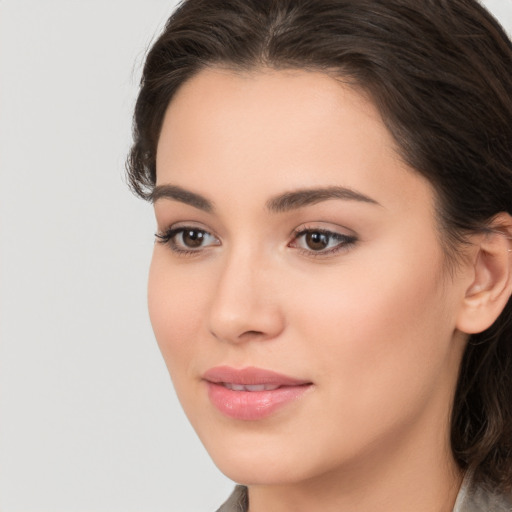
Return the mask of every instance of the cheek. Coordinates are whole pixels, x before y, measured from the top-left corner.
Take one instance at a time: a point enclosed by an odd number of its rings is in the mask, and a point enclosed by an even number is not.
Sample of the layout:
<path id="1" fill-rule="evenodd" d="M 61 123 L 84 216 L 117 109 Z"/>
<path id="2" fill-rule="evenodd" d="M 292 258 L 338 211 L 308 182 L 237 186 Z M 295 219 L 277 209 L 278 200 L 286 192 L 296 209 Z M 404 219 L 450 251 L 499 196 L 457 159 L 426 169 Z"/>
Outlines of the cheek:
<path id="1" fill-rule="evenodd" d="M 313 327 L 331 330 L 343 339 L 365 339 L 365 333 L 379 332 L 380 336 L 371 340 L 375 344 L 392 333 L 395 338 L 398 332 L 401 338 L 415 330 L 419 323 L 424 323 L 422 329 L 431 324 L 445 308 L 447 300 L 443 293 L 443 257 L 441 251 L 426 244 L 421 258 L 415 257 L 418 253 L 405 246 L 389 243 L 396 249 L 391 251 L 386 248 L 375 247 L 348 255 L 342 265 L 296 279 L 302 291 L 292 289 L 287 300 L 293 301 L 299 313 L 298 318 L 302 318 Z"/>
<path id="2" fill-rule="evenodd" d="M 388 257 L 383 253 L 377 262 L 373 257 L 370 265 L 361 252 L 357 263 L 353 261 L 337 270 L 338 274 L 322 282 L 310 282 L 307 295 L 302 295 L 303 305 L 297 304 L 295 317 L 298 337 L 301 330 L 305 351 L 309 352 L 309 358 L 319 363 L 318 371 L 329 383 L 328 388 L 334 392 L 332 398 L 340 412 L 350 410 L 368 421 L 368 414 L 379 414 L 392 420 L 398 410 L 410 408 L 418 405 L 431 394 L 448 368 L 453 374 L 449 352 L 453 328 L 446 297 L 443 292 L 442 278 L 443 266 L 441 252 L 425 249 L 422 259 L 410 259 L 414 255 L 398 251 Z"/>
<path id="3" fill-rule="evenodd" d="M 187 272 L 180 271 L 173 262 L 168 261 L 164 248 L 155 248 L 149 274 L 148 289 L 148 306 L 150 318 L 156 340 L 175 385 L 181 374 L 190 372 L 190 367 L 200 337 L 199 333 L 202 325 L 199 319 L 203 314 L 204 310 L 203 303 L 207 296 L 204 287 L 204 281 L 199 278 L 194 280 Z"/>

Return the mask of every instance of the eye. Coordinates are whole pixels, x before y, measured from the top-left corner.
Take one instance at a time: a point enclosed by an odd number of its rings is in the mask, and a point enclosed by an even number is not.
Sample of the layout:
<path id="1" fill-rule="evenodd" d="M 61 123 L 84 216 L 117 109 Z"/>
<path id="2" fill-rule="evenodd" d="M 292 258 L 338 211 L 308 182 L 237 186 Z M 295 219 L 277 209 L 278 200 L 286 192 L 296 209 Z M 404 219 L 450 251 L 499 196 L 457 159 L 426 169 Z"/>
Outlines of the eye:
<path id="1" fill-rule="evenodd" d="M 296 248 L 315 254 L 333 254 L 354 244 L 357 240 L 355 236 L 343 234 L 327 230 L 319 229 L 303 229 L 296 232 L 293 240 L 288 246 Z"/>
<path id="2" fill-rule="evenodd" d="M 211 246 L 220 245 L 219 240 L 213 235 L 207 231 L 196 227 L 192 227 L 182 226 L 183 227 L 171 228 L 163 233 L 158 233 L 154 235 L 159 243 L 167 244 L 174 252 L 181 253 L 189 253 L 198 252 L 207 247 Z"/>

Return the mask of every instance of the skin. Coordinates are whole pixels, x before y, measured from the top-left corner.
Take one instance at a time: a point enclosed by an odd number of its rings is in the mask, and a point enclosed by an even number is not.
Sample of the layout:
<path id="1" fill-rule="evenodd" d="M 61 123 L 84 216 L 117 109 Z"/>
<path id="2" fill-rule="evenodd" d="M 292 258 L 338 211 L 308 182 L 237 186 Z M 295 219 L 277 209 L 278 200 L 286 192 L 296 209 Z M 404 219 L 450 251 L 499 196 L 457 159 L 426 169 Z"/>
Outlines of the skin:
<path id="1" fill-rule="evenodd" d="M 182 86 L 166 111 L 157 152 L 157 186 L 172 185 L 200 195 L 213 206 L 209 211 L 180 197 L 155 199 L 158 235 L 171 228 L 188 226 L 208 232 L 204 244 L 183 255 L 171 243 L 156 243 L 149 278 L 149 310 L 154 331 L 183 408 L 215 463 L 231 479 L 249 485 L 250 512 L 324 510 L 416 512 L 451 511 L 462 478 L 449 449 L 449 417 L 458 371 L 467 336 L 457 329 L 474 276 L 473 257 L 450 274 L 435 217 L 435 194 L 428 182 L 402 162 L 375 106 L 361 93 L 320 72 L 262 70 L 241 73 L 207 68 Z M 210 368 L 221 365 L 264 368 L 314 383 L 304 396 L 261 421 L 243 421 L 225 417 L 210 403 L 201 375 Z M 285 211 L 269 211 L 268 202 L 285 192 L 337 186 L 351 189 L 375 201 L 333 198 Z M 293 232 L 298 229 L 326 230 L 358 239 L 329 252 L 315 251 Z M 184 243 L 179 235 L 173 238 L 175 244 Z"/>

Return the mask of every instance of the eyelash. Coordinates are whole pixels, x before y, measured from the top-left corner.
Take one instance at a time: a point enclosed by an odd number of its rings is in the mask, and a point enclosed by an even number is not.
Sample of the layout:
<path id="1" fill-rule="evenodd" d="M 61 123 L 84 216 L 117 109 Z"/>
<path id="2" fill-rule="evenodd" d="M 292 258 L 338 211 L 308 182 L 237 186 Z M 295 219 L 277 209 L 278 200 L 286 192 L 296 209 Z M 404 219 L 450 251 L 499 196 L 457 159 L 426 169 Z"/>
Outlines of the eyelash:
<path id="1" fill-rule="evenodd" d="M 357 242 L 357 237 L 353 235 L 346 235 L 325 229 L 317 228 L 306 228 L 302 227 L 293 231 L 293 239 L 287 246 L 294 248 L 309 257 L 327 257 L 349 249 Z M 203 229 L 192 226 L 183 226 L 175 228 L 169 228 L 164 233 L 155 233 L 156 242 L 169 246 L 174 253 L 180 256 L 194 256 L 199 254 L 204 247 L 199 247 L 196 249 L 184 249 L 177 244 L 175 237 L 186 232 L 194 232 L 202 236 L 206 235 L 215 239 L 215 236 Z M 299 247 L 297 243 L 302 237 L 306 237 L 309 233 L 311 235 L 317 234 L 328 237 L 330 244 L 333 240 L 338 242 L 335 246 L 326 250 L 316 250 Z M 220 245 L 215 242 L 214 246 Z"/>
<path id="2" fill-rule="evenodd" d="M 198 254 L 202 248 L 194 249 L 185 249 L 179 246 L 174 238 L 178 235 L 187 232 L 193 232 L 204 235 L 207 235 L 216 238 L 212 234 L 205 230 L 194 226 L 181 226 L 176 228 L 170 228 L 162 233 L 156 233 L 155 235 L 157 243 L 168 245 L 173 252 L 181 256 L 193 256 Z"/>
<path id="3" fill-rule="evenodd" d="M 293 233 L 293 239 L 288 246 L 297 248 L 300 251 L 310 257 L 327 257 L 349 249 L 357 242 L 357 237 L 353 235 L 347 235 L 321 228 L 306 228 L 302 227 L 297 229 Z M 297 242 L 301 237 L 305 237 L 309 234 L 318 234 L 323 235 L 329 238 L 329 241 L 337 241 L 338 243 L 333 247 L 329 249 L 316 251 L 311 249 L 305 249 L 297 246 Z"/>

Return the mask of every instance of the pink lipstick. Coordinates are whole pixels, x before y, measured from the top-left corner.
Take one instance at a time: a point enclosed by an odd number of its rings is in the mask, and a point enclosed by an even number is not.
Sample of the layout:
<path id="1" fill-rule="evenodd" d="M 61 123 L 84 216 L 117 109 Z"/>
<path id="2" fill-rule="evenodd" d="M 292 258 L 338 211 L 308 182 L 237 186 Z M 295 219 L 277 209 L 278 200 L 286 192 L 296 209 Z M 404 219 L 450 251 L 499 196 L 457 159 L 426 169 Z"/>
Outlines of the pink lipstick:
<path id="1" fill-rule="evenodd" d="M 280 408 L 302 396 L 313 384 L 309 381 L 292 378 L 272 371 L 251 367 L 237 369 L 225 366 L 211 368 L 203 374 L 203 378 L 207 385 L 209 398 L 212 403 L 220 412 L 229 417 L 240 420 L 253 421 L 268 417 Z"/>

